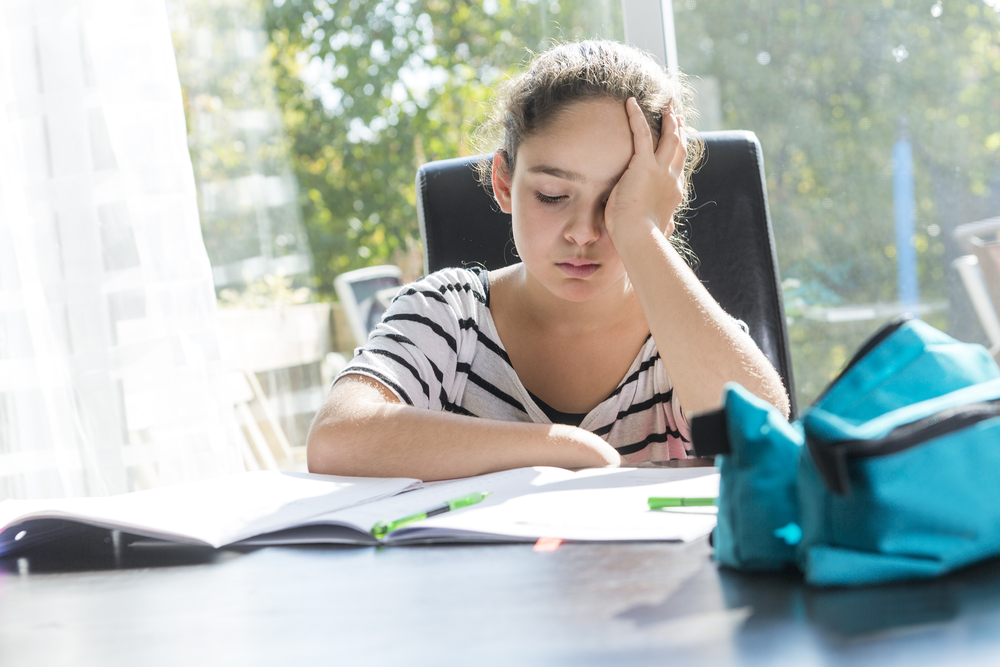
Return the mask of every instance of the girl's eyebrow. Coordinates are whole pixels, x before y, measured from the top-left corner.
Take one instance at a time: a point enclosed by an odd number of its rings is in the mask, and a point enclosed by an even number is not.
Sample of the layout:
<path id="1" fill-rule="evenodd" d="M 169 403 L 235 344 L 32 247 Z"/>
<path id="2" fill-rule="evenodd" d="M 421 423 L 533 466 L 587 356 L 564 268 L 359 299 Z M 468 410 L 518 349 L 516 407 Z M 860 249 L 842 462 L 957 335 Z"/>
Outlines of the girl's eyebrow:
<path id="1" fill-rule="evenodd" d="M 577 172 L 569 171 L 543 164 L 534 166 L 527 169 L 531 173 L 542 173 L 573 182 L 582 183 L 587 180 L 583 175 Z M 610 187 L 616 185 L 621 175 L 609 179 L 604 183 Z"/>

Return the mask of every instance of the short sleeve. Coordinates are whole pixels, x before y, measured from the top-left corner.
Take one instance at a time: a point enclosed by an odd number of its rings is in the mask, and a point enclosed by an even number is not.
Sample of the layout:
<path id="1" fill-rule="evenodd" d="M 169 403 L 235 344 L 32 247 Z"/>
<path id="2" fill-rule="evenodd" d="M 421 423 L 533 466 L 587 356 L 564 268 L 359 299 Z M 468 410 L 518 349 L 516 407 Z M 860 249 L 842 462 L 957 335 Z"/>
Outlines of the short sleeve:
<path id="1" fill-rule="evenodd" d="M 474 352 L 469 349 L 468 332 L 477 315 L 477 303 L 485 299 L 475 274 L 461 269 L 452 269 L 435 273 L 403 287 L 391 303 L 364 345 L 356 351 L 355 356 L 337 377 L 358 374 L 373 378 L 384 384 L 403 402 L 416 407 L 434 410 L 447 410 L 463 389 L 457 384 L 465 381 L 465 375 L 457 372 L 464 359 Z"/>

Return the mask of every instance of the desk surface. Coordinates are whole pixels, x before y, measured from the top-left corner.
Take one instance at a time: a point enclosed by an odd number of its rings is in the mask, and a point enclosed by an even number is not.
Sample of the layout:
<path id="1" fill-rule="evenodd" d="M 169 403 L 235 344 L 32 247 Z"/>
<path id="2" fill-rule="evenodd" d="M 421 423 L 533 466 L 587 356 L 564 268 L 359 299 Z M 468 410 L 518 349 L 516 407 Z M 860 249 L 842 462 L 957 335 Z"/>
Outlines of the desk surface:
<path id="1" fill-rule="evenodd" d="M 793 575 L 744 575 L 716 567 L 706 540 L 688 544 L 565 544 L 553 552 L 533 552 L 531 545 L 393 547 L 389 548 L 289 547 L 237 552 L 181 547 L 162 549 L 114 548 L 106 533 L 96 531 L 86 547 L 51 555 L 0 559 L 0 666 L 74 666 L 374 664 L 399 665 L 845 665 L 979 665 L 1000 663 L 1000 561 L 992 561 L 936 581 L 859 590 L 812 590 Z"/>

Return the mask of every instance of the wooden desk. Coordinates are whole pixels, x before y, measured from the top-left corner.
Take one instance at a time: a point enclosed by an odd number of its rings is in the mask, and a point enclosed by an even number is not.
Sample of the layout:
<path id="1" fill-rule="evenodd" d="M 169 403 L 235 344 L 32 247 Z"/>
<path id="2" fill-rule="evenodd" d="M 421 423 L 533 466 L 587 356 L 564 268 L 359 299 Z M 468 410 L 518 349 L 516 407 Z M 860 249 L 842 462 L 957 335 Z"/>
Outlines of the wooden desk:
<path id="1" fill-rule="evenodd" d="M 242 553 L 191 548 L 160 550 L 113 549 L 96 530 L 86 553 L 0 559 L 0 664 L 5 667 L 199 665 L 670 665 L 983 665 L 1000 663 L 1000 561 L 993 561 L 934 582 L 851 591 L 808 590 L 795 575 L 746 576 L 715 567 L 706 540 L 690 544 L 565 544 L 552 553 L 533 552 L 531 545 L 364 548 L 315 547 L 265 548 Z"/>

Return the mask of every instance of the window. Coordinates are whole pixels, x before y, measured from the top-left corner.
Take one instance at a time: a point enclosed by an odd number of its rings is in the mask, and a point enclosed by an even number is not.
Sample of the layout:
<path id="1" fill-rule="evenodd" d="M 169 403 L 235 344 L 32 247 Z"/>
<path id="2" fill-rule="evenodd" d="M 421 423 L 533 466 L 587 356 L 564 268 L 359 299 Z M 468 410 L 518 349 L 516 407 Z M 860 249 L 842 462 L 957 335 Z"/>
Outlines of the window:
<path id="1" fill-rule="evenodd" d="M 414 191 L 415 168 L 425 161 L 468 154 L 467 137 L 494 82 L 526 57 L 526 49 L 539 50 L 555 38 L 622 37 L 621 8 L 616 0 L 513 1 L 455 2 L 438 0 L 422 3 L 353 0 L 349 2 L 275 0 L 266 13 L 287 133 L 292 137 L 292 158 L 301 193 L 300 199 L 315 263 L 317 289 L 324 294 L 332 293 L 334 277 L 341 272 L 372 264 L 391 263 L 401 266 L 405 277 L 417 277 L 421 269 Z"/>
<path id="2" fill-rule="evenodd" d="M 271 410 L 291 444 L 303 444 L 333 368 L 315 361 L 281 369 L 272 361 L 278 331 L 287 331 L 287 317 L 245 312 L 250 308 L 273 311 L 307 301 L 334 301 L 334 278 L 345 271 L 378 264 L 399 265 L 406 280 L 423 272 L 414 193 L 415 168 L 424 161 L 468 154 L 467 137 L 494 82 L 526 57 L 527 49 L 544 49 L 553 39 L 622 38 L 621 9 L 616 0 L 450 2 L 283 0 L 261 3 L 232 0 L 169 0 L 172 31 L 187 113 L 190 150 L 196 176 L 203 233 L 212 265 L 225 338 L 238 341 L 222 350 L 231 365 L 244 365 L 256 375 Z M 335 337 L 329 347 L 349 355 L 356 341 L 334 303 Z M 276 327 L 269 340 L 265 328 Z"/>
<path id="3" fill-rule="evenodd" d="M 678 0 L 672 3 L 678 62 L 699 90 L 697 128 L 754 130 L 763 146 L 800 405 L 808 405 L 870 333 L 892 317 L 909 310 L 959 338 L 991 344 L 955 263 L 969 252 L 953 237 L 957 226 L 998 215 L 1000 205 L 1000 24 L 995 0 L 845 2 L 756 0 L 725 3 Z M 493 83 L 525 58 L 526 49 L 543 49 L 552 39 L 624 38 L 622 7 L 617 0 L 426 2 L 278 0 L 260 5 L 217 0 L 208 3 L 173 0 L 175 37 L 184 85 L 204 230 L 217 281 L 238 304 L 253 296 L 247 282 L 279 274 L 271 288 L 289 298 L 304 286 L 313 289 L 309 299 L 333 300 L 333 279 L 343 271 L 391 262 L 411 279 L 422 271 L 413 192 L 413 173 L 420 162 L 469 153 L 467 139 Z"/>
<path id="4" fill-rule="evenodd" d="M 954 237 L 956 226 L 1000 215 L 1000 6 L 995 0 L 849 2 L 753 0 L 725 3 L 676 0 L 673 5 L 679 64 L 699 89 L 700 129 L 745 129 L 755 131 L 763 147 L 770 203 L 789 322 L 799 406 L 808 405 L 869 334 L 885 321 L 908 309 L 958 338 L 989 344 L 954 262 L 967 252 Z"/>

